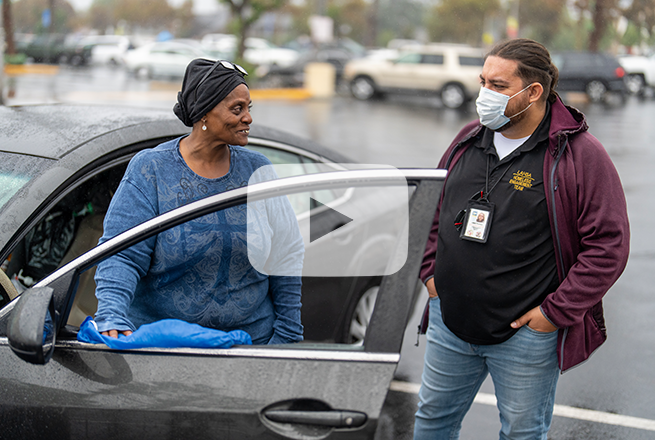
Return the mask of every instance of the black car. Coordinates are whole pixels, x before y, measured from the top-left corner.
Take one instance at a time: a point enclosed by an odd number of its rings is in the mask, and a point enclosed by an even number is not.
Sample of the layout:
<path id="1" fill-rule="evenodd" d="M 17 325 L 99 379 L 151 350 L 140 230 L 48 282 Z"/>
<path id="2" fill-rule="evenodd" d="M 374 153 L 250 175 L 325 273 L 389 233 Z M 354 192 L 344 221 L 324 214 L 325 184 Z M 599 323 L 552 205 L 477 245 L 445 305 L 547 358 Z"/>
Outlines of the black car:
<path id="1" fill-rule="evenodd" d="M 614 93 L 623 97 L 628 93 L 625 81 L 625 72 L 619 63 L 617 58 L 609 54 L 600 52 L 571 52 L 552 53 L 553 63 L 559 68 L 559 80 L 556 90 L 560 92 L 584 92 L 592 102 L 599 102 L 606 98 L 608 93 Z"/>
<path id="2" fill-rule="evenodd" d="M 34 62 L 56 64 L 69 64 L 75 66 L 87 65 L 91 58 L 92 46 L 82 43 L 78 37 L 59 34 L 39 34 L 27 40 L 16 49 Z"/>
<path id="3" fill-rule="evenodd" d="M 77 327 L 69 322 L 88 275 L 99 261 L 141 240 L 192 219 L 220 209 L 264 198 L 327 191 L 357 191 L 361 187 L 383 187 L 399 185 L 391 169 L 343 170 L 305 174 L 228 191 L 178 208 L 129 230 L 70 261 L 47 261 L 66 246 L 52 243 L 72 228 L 75 242 L 84 221 L 96 225 L 95 216 L 101 216 L 112 191 L 112 180 L 136 151 L 187 132 L 187 128 L 164 112 L 123 109 L 39 106 L 0 109 L 3 190 L 0 203 L 3 267 L 13 277 L 11 265 L 25 260 L 17 254 L 29 235 L 49 236 L 38 245 L 42 279 L 20 293 L 11 292 L 14 279 L 2 278 L 4 304 L 0 307 L 0 411 L 3 421 L 3 438 L 224 438 L 228 439 L 269 438 L 371 438 L 398 361 L 404 331 L 414 300 L 420 263 L 445 173 L 439 170 L 402 170 L 404 190 L 409 193 L 407 241 L 390 250 L 391 256 L 406 251 L 407 258 L 399 269 L 382 277 L 366 337 L 361 345 L 316 341 L 274 346 L 241 346 L 228 349 L 154 348 L 115 350 L 100 344 L 83 343 L 76 340 Z M 269 143 L 260 147 L 294 150 L 305 161 L 304 149 L 315 146 L 277 131 L 251 130 L 252 142 Z M 303 291 L 303 310 L 329 315 L 321 302 L 309 304 L 310 292 Z M 338 283 L 323 292 L 322 303 L 341 293 Z M 73 221 L 56 221 L 69 206 Z M 303 313 L 303 321 L 307 328 L 315 324 Z M 324 316 L 323 324 L 339 318 Z M 314 151 L 311 159 L 321 158 L 320 151 Z M 316 279 L 315 283 L 330 283 L 330 279 Z M 85 233 L 84 241 L 95 242 Z M 357 284 L 355 276 L 348 283 Z"/>

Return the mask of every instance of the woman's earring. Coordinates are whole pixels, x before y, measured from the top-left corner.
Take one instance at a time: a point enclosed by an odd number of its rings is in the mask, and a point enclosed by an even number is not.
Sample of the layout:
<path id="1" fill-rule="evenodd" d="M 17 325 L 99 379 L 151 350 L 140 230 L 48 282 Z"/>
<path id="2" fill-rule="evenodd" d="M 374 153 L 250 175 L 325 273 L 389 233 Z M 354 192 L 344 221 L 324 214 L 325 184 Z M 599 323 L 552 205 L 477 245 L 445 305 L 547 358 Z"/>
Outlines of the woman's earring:
<path id="1" fill-rule="evenodd" d="M 206 121 L 207 120 L 203 120 L 202 130 L 205 131 L 207 130 Z"/>

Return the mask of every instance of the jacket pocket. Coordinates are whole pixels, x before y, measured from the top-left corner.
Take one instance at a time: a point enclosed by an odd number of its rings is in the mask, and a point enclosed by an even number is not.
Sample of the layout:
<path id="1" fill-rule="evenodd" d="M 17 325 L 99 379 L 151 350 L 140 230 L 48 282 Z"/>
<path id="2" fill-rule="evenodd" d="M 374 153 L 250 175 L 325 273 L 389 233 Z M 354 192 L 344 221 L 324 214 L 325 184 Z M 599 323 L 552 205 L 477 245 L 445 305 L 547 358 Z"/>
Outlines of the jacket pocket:
<path id="1" fill-rule="evenodd" d="M 593 319 L 593 321 L 596 325 L 599 331 L 602 335 L 604 340 L 607 336 L 607 333 L 605 323 L 602 301 L 600 301 L 590 309 L 590 313 Z"/>

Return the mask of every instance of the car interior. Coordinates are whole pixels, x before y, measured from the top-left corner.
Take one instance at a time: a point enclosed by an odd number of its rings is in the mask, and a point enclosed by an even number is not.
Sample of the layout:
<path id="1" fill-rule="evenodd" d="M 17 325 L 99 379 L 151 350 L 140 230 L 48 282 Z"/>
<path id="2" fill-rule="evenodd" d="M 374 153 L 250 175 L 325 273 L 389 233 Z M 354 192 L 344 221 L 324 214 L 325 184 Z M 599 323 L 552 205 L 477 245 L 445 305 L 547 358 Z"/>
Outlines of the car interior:
<path id="1" fill-rule="evenodd" d="M 8 282 L 12 283 L 4 290 L 14 292 L 3 302 L 7 302 L 24 290 L 32 286 L 54 271 L 95 246 L 102 235 L 104 217 L 112 197 L 128 165 L 124 163 L 97 174 L 74 189 L 56 204 L 17 244 L 3 265 L 4 272 L 8 278 L 3 280 L 3 288 Z M 79 326 L 86 316 L 94 314 L 97 306 L 95 295 L 94 268 L 81 275 L 77 292 L 68 321 L 68 325 Z"/>

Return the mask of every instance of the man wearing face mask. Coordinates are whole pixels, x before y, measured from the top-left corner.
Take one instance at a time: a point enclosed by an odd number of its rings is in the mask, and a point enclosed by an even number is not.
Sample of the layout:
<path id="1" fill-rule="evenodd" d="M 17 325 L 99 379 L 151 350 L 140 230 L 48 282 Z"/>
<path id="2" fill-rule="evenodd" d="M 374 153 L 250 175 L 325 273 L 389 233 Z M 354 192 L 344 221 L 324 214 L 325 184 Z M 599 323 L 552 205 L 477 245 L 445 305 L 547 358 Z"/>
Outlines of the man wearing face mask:
<path id="1" fill-rule="evenodd" d="M 439 168 L 449 169 L 425 253 L 420 275 L 431 296 L 422 329 L 427 328 L 427 346 L 414 439 L 458 439 L 462 421 L 487 374 L 492 376 L 500 413 L 502 439 L 545 439 L 551 423 L 558 374 L 586 360 L 606 339 L 601 299 L 625 268 L 629 249 L 629 229 L 625 198 L 617 172 L 602 145 L 587 130 L 584 114 L 564 104 L 554 90 L 559 75 L 546 48 L 533 40 L 517 39 L 498 44 L 487 55 L 480 78 L 482 87 L 476 103 L 479 118 L 462 129 L 440 161 Z"/>

